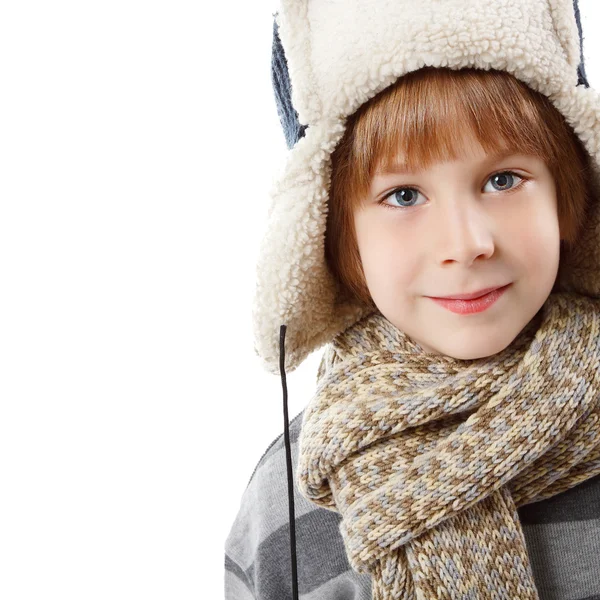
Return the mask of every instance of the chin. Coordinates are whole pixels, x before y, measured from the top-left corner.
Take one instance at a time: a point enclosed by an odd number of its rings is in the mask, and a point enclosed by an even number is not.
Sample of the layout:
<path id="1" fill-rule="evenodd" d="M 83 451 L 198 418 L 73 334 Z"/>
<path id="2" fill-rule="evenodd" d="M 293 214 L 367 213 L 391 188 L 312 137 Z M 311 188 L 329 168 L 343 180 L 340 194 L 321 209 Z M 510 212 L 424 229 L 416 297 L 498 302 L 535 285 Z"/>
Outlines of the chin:
<path id="1" fill-rule="evenodd" d="M 506 343 L 489 344 L 489 340 L 486 344 L 480 344 L 458 343 L 456 346 L 448 347 L 443 351 L 441 353 L 456 359 L 463 360 L 475 360 L 489 357 L 497 354 L 506 349 L 512 340 L 510 340 Z"/>

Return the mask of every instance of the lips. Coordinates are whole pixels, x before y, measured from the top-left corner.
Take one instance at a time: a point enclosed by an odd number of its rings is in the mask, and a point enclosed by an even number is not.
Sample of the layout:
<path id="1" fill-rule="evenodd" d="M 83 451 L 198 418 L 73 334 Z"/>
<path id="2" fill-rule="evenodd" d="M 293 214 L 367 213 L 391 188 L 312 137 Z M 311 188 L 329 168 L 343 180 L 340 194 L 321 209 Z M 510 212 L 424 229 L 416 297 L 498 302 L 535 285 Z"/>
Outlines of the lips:
<path id="1" fill-rule="evenodd" d="M 483 296 L 495 290 L 504 288 L 506 285 L 501 286 L 497 286 L 484 289 L 477 292 L 472 293 L 468 294 L 461 294 L 453 295 L 442 297 L 431 297 L 435 299 L 448 300 L 472 300 Z"/>
<path id="2" fill-rule="evenodd" d="M 504 294 L 511 284 L 508 284 L 507 286 L 496 288 L 480 297 L 468 300 L 458 299 L 453 299 L 431 298 L 433 302 L 454 313 L 465 315 L 470 315 L 484 312 L 493 306 Z"/>

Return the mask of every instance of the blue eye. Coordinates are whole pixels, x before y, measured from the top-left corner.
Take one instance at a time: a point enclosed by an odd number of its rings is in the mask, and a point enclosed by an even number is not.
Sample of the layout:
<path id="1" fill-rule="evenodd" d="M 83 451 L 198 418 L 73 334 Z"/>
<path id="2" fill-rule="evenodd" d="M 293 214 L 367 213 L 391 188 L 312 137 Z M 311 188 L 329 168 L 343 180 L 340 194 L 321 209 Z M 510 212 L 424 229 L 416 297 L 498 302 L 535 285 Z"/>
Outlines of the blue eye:
<path id="1" fill-rule="evenodd" d="M 404 187 L 406 188 L 398 188 L 394 190 L 383 199 L 392 198 L 400 203 L 400 207 L 404 208 L 405 207 L 410 208 L 411 206 L 415 206 L 415 204 L 408 205 L 403 203 L 408 203 L 415 202 L 417 197 L 420 195 L 420 192 L 414 188 Z M 389 207 L 391 205 L 385 205 Z"/>
<path id="2" fill-rule="evenodd" d="M 400 187 L 394 189 L 381 199 L 379 203 L 388 208 L 396 209 L 399 208 L 411 208 L 418 205 L 414 204 L 421 193 L 416 188 L 410 187 Z M 494 186 L 498 186 L 491 192 L 505 192 L 509 193 L 520 188 L 522 183 L 513 188 L 515 177 L 522 181 L 527 180 L 513 171 L 501 171 L 489 176 L 488 181 L 492 180 Z M 400 205 L 393 205 L 385 202 L 388 198 L 392 198 L 397 201 Z"/>
<path id="3" fill-rule="evenodd" d="M 525 179 L 512 171 L 503 171 L 495 174 L 491 176 L 488 180 L 497 181 L 497 185 L 501 188 L 494 191 L 507 191 L 507 186 L 511 185 L 508 191 L 516 189 L 521 186 L 514 187 L 510 184 L 514 181 L 515 177 L 521 180 Z"/>

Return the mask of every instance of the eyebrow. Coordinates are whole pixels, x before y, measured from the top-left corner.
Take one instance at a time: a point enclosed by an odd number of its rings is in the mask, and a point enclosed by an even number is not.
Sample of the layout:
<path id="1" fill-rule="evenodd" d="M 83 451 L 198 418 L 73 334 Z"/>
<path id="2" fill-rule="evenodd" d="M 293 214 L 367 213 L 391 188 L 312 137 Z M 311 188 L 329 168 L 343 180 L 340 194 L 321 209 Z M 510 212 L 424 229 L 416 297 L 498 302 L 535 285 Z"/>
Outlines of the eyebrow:
<path id="1" fill-rule="evenodd" d="M 419 168 L 413 171 L 407 168 L 406 163 L 394 162 L 384 169 L 380 169 L 375 172 L 375 175 L 384 175 L 391 174 L 398 175 L 422 172 L 425 169 Z M 501 151 L 497 153 L 489 155 L 480 163 L 482 167 L 490 163 L 494 163 L 505 158 L 518 154 L 512 149 Z"/>

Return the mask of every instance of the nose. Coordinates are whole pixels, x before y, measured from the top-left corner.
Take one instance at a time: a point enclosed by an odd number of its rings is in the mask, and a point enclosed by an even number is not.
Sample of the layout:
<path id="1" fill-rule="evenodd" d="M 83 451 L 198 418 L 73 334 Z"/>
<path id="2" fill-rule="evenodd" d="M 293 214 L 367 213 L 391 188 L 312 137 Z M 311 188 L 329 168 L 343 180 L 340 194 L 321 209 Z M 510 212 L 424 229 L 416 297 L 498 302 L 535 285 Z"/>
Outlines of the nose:
<path id="1" fill-rule="evenodd" d="M 438 206 L 443 207 L 439 211 L 437 222 L 437 230 L 434 234 L 437 259 L 440 264 L 457 262 L 469 267 L 477 258 L 489 258 L 493 253 L 495 248 L 493 223 L 489 214 L 486 213 L 479 200 L 467 197 L 462 197 L 454 199 L 438 202 Z"/>

